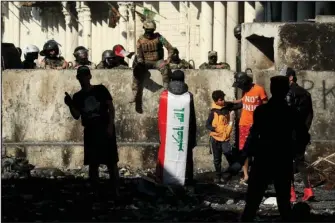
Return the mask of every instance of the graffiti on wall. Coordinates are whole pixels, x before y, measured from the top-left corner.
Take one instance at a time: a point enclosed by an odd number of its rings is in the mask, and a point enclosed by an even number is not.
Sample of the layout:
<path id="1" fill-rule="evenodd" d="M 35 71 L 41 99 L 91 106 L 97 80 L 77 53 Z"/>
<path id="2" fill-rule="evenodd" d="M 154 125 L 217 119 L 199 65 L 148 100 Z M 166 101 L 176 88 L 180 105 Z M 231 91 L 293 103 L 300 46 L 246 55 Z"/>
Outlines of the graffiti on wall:
<path id="1" fill-rule="evenodd" d="M 335 85 L 329 87 L 329 85 L 327 88 L 326 80 L 322 80 L 322 84 L 321 89 L 319 89 L 322 96 L 323 109 L 326 110 L 328 105 L 330 104 L 335 105 Z M 315 83 L 311 80 L 302 80 L 302 87 L 308 91 L 310 91 L 315 88 Z"/>

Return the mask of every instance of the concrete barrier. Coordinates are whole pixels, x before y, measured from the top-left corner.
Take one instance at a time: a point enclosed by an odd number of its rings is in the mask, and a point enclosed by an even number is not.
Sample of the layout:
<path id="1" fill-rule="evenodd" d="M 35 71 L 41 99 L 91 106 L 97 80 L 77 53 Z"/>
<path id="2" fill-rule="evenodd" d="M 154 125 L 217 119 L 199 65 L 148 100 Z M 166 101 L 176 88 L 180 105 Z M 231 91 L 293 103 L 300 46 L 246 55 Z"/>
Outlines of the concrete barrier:
<path id="1" fill-rule="evenodd" d="M 298 84 L 310 92 L 313 100 L 314 117 L 310 132 L 313 142 L 307 151 L 310 160 L 316 160 L 319 156 L 323 157 L 330 154 L 335 153 L 335 82 L 335 72 L 326 72 L 304 71 L 298 71 L 297 74 Z M 254 82 L 264 86 L 267 92 L 268 96 L 272 96 L 269 89 L 270 83 L 270 78 L 280 73 L 277 71 L 256 71 L 254 74 Z"/>
<path id="2" fill-rule="evenodd" d="M 83 133 L 80 121 L 74 120 L 64 102 L 64 92 L 68 92 L 72 95 L 81 88 L 76 78 L 74 71 L 66 70 L 62 71 L 50 70 L 5 70 L 2 75 L 2 114 L 3 142 L 7 143 L 36 142 L 36 145 L 15 145 L 5 144 L 6 154 L 26 156 L 32 164 L 42 167 L 74 168 L 81 167 L 83 160 L 83 152 L 81 144 Z M 154 70 L 151 71 L 151 81 L 146 81 L 146 87 L 143 92 L 143 114 L 137 114 L 134 104 L 130 104 L 132 70 L 93 70 L 92 84 L 104 84 L 110 91 L 113 97 L 116 114 L 116 132 L 119 145 L 123 145 L 119 147 L 120 159 L 120 165 L 127 165 L 133 168 L 149 168 L 155 166 L 157 146 L 151 143 L 159 143 L 157 120 L 158 99 L 161 92 L 162 79 L 160 73 Z M 194 97 L 197 119 L 198 130 L 197 135 L 199 146 L 194 151 L 195 168 L 212 168 L 212 157 L 208 152 L 208 132 L 205 128 L 205 124 L 211 104 L 211 92 L 218 89 L 224 90 L 228 100 L 234 99 L 234 90 L 231 86 L 233 82 L 233 72 L 224 70 L 185 70 L 186 81 Z M 64 142 L 80 142 L 76 145 L 66 144 L 56 144 Z M 37 145 L 42 142 L 51 142 L 51 145 Z M 137 143 L 141 146 L 133 145 Z"/>

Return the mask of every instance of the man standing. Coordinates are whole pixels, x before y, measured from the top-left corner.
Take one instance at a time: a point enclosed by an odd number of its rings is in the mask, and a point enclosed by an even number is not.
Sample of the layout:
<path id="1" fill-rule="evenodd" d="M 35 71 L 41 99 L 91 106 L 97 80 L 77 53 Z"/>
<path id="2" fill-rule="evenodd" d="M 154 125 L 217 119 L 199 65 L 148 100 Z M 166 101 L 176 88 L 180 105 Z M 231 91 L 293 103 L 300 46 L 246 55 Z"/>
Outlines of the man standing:
<path id="1" fill-rule="evenodd" d="M 249 130 L 253 123 L 253 115 L 256 108 L 267 101 L 267 96 L 265 90 L 262 86 L 252 83 L 252 78 L 248 76 L 246 72 L 239 72 L 235 74 L 235 81 L 233 87 L 240 88 L 243 92 L 243 98 L 234 102 L 238 103 L 242 103 L 242 111 L 239 123 L 239 150 L 243 149 L 245 142 L 249 134 Z M 249 160 L 247 159 L 243 167 L 244 176 L 241 180 L 241 184 L 247 184 L 248 178 Z"/>
<path id="2" fill-rule="evenodd" d="M 171 81 L 168 86 L 168 90 L 162 91 L 160 98 L 158 116 L 158 121 L 160 140 L 160 145 L 158 153 L 157 170 L 156 174 L 157 180 L 164 184 L 173 184 L 182 185 L 186 184 L 191 185 L 193 182 L 193 149 L 196 145 L 196 118 L 193 97 L 192 93 L 188 92 L 188 87 L 185 81 L 185 77 L 184 72 L 180 70 L 176 70 L 171 74 L 170 79 Z"/>
<path id="3" fill-rule="evenodd" d="M 89 176 L 93 181 L 97 180 L 99 176 L 98 171 L 99 165 L 102 164 L 107 165 L 111 179 L 115 186 L 115 192 L 118 196 L 118 179 L 119 179 L 117 163 L 119 161 L 116 140 L 114 120 L 115 115 L 112 96 L 104 85 L 91 85 L 90 81 L 92 77 L 89 68 L 86 66 L 80 66 L 77 70 L 77 78 L 81 86 L 81 90 L 74 94 L 72 99 L 70 95 L 66 92 L 64 101 L 69 107 L 72 116 L 77 120 L 81 117 L 82 124 L 84 127 L 84 165 L 89 165 Z"/>
<path id="4" fill-rule="evenodd" d="M 271 78 L 270 89 L 272 96 L 268 103 L 263 105 L 259 105 L 255 110 L 253 114 L 253 124 L 243 150 L 247 154 L 254 157 L 254 161 L 251 168 L 246 199 L 246 205 L 242 217 L 242 222 L 249 222 L 253 221 L 262 199 L 268 184 L 273 182 L 275 187 L 278 206 L 279 211 L 283 221 L 289 222 L 291 218 L 290 189 L 293 168 L 292 164 L 296 151 L 295 143 L 302 144 L 308 144 L 309 136 L 306 126 L 300 121 L 298 115 L 294 109 L 287 105 L 285 98 L 289 89 L 289 82 L 287 77 L 279 76 Z"/>
<path id="5" fill-rule="evenodd" d="M 295 82 L 297 81 L 296 72 L 291 68 L 287 68 L 285 74 L 289 78 L 290 84 L 290 89 L 288 93 L 286 98 L 289 106 L 297 111 L 302 122 L 304 122 L 308 130 L 310 129 L 313 117 L 313 109 L 311 96 L 309 92 L 300 86 Z M 304 191 L 304 195 L 302 199 L 304 201 L 309 200 L 314 197 L 314 194 L 309 181 L 307 166 L 305 162 L 305 157 L 306 145 L 296 145 L 298 146 L 297 150 L 298 152 L 294 160 L 294 168 L 300 172 L 305 187 Z M 294 178 L 293 180 L 291 190 L 291 202 L 296 202 L 296 195 L 294 185 Z"/>
<path id="6" fill-rule="evenodd" d="M 133 92 L 133 97 L 130 103 L 135 102 L 138 95 L 144 80 L 143 76 L 148 69 L 157 69 L 161 72 L 163 81 L 163 85 L 166 90 L 169 82 L 169 75 L 171 72 L 169 65 L 173 52 L 173 48 L 171 44 L 159 33 L 155 33 L 156 27 L 156 23 L 150 20 L 146 20 L 143 24 L 143 28 L 146 32 L 137 40 L 137 60 L 134 67 L 134 72 L 132 88 Z M 166 61 L 164 61 L 164 52 L 163 45 L 168 51 L 168 57 Z"/>

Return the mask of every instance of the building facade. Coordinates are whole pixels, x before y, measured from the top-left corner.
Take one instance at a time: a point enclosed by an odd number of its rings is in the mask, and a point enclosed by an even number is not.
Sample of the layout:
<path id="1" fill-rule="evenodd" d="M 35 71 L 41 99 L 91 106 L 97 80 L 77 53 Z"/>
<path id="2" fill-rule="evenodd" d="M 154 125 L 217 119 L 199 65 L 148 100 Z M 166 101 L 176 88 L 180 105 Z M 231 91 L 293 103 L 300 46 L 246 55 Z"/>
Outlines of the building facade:
<path id="1" fill-rule="evenodd" d="M 236 26 L 241 23 L 264 22 L 302 22 L 314 19 L 316 15 L 334 15 L 335 7 L 334 2 L 189 2 L 185 1 L 177 2 L 79 2 L 50 2 L 46 5 L 28 6 L 18 2 L 1 2 L 2 22 L 2 42 L 14 43 L 18 47 L 22 48 L 29 44 L 37 45 L 41 49 L 47 40 L 54 39 L 60 44 L 61 53 L 68 61 L 72 61 L 74 48 L 81 45 L 89 49 L 90 60 L 97 63 L 101 60 L 101 55 L 104 50 L 110 49 L 116 44 L 121 44 L 129 51 L 136 51 L 136 42 L 139 36 L 143 34 L 141 16 L 147 8 L 156 14 L 154 18 L 157 24 L 157 32 L 161 33 L 172 45 L 178 48 L 182 59 L 193 60 L 196 67 L 207 60 L 207 51 L 214 50 L 218 52 L 218 61 L 228 62 L 232 69 L 236 71 L 236 55 L 238 51 L 238 43 L 233 31 Z M 110 11 L 114 6 L 120 14 L 120 18 L 115 28 L 109 27 Z"/>

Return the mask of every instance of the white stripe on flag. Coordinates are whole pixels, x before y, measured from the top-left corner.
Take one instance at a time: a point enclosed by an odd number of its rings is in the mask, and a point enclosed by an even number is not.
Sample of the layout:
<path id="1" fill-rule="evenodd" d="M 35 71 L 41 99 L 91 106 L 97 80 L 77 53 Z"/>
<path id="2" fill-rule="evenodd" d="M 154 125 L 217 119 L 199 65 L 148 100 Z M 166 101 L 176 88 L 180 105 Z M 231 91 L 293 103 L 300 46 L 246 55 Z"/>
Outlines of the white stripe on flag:
<path id="1" fill-rule="evenodd" d="M 190 110 L 190 95 L 188 92 L 182 95 L 175 95 L 169 92 L 168 91 L 167 114 L 167 124 L 165 154 L 164 164 L 163 179 L 163 184 L 173 184 L 184 185 L 185 181 L 186 168 L 186 164 L 188 141 L 189 128 Z"/>

